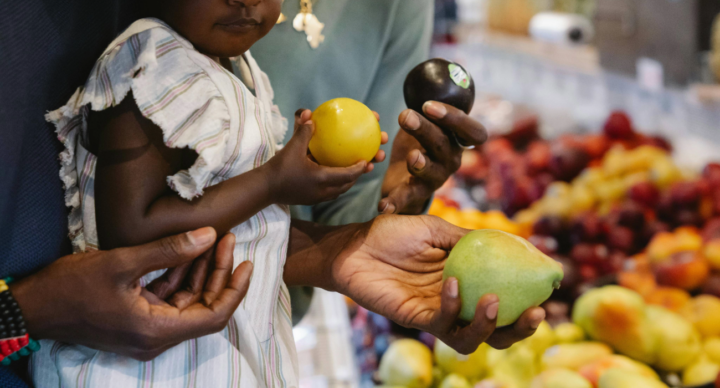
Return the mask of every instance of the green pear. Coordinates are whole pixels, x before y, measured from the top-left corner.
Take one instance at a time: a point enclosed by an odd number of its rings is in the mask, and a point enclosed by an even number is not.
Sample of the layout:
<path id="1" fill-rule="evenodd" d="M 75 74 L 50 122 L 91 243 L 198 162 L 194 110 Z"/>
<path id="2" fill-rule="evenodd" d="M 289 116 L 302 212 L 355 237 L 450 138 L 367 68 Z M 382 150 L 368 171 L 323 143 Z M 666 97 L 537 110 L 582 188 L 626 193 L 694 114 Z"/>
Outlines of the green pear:
<path id="1" fill-rule="evenodd" d="M 590 290 L 578 298 L 573 309 L 573 321 L 585 331 L 591 339 L 604 342 L 615 348 L 619 352 L 647 364 L 653 364 L 656 360 L 657 339 L 650 326 L 646 314 L 646 305 L 643 299 L 637 292 L 618 286 L 607 286 Z"/>
<path id="2" fill-rule="evenodd" d="M 662 370 L 669 371 L 679 371 L 694 361 L 702 353 L 702 345 L 700 333 L 690 322 L 679 315 L 663 307 L 652 305 L 648 305 L 646 309 L 647 317 L 653 332 L 657 338 L 658 346 L 656 349 L 656 360 L 652 365 Z"/>
<path id="3" fill-rule="evenodd" d="M 506 326 L 515 322 L 526 309 L 537 306 L 549 298 L 554 289 L 558 288 L 563 277 L 562 265 L 540 251 L 529 242 L 517 236 L 499 230 L 486 229 L 470 232 L 459 241 L 449 255 L 443 274 L 443 280 L 453 276 L 458 279 L 460 294 L 462 301 L 460 318 L 466 321 L 473 321 L 477 304 L 480 298 L 487 294 L 496 294 L 500 301 L 497 322 L 498 327 Z"/>
<path id="4" fill-rule="evenodd" d="M 391 344 L 382 358 L 379 366 L 378 375 L 380 379 L 385 385 L 394 386 L 402 386 L 408 388 L 426 388 L 431 385 L 433 378 L 432 373 L 433 369 L 432 360 L 432 353 L 425 345 L 418 341 L 409 339 L 403 339 L 395 341 Z"/>
<path id="5" fill-rule="evenodd" d="M 586 379 L 575 371 L 560 368 L 558 369 L 552 369 L 543 372 L 532 381 L 530 388 L 593 388 L 592 384 Z"/>
<path id="6" fill-rule="evenodd" d="M 484 343 L 480 345 L 476 351 L 469 355 L 462 355 L 438 339 L 435 344 L 434 351 L 435 360 L 438 366 L 445 372 L 449 374 L 457 374 L 471 380 L 477 380 L 484 376 L 486 369 L 486 362 L 489 345 Z"/>
<path id="7" fill-rule="evenodd" d="M 668 386 L 659 380 L 638 374 L 630 371 L 617 368 L 612 368 L 603 373 L 598 382 L 598 388 L 668 388 Z"/>
<path id="8" fill-rule="evenodd" d="M 439 387 L 440 388 L 472 388 L 468 380 L 464 377 L 457 374 L 450 374 L 444 378 Z"/>

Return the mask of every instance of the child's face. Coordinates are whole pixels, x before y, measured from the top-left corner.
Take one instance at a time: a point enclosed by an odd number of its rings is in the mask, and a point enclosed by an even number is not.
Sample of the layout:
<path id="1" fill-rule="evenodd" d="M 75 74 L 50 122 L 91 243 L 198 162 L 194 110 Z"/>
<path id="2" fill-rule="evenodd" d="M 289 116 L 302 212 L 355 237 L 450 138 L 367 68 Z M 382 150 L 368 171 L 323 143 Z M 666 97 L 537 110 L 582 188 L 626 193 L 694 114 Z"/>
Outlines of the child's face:
<path id="1" fill-rule="evenodd" d="M 267 34 L 276 23 L 280 14 L 282 0 L 162 0 L 158 16 L 191 42 L 197 50 L 207 55 L 223 58 L 235 57 L 244 53 L 257 41 Z"/>

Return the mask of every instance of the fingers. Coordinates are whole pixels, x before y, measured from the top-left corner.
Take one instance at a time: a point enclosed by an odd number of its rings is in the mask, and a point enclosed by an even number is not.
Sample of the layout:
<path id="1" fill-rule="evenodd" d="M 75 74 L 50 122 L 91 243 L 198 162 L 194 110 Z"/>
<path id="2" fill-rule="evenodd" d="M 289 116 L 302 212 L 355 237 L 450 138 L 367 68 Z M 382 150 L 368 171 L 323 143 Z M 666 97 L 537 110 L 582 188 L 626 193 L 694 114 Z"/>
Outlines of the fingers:
<path id="1" fill-rule="evenodd" d="M 378 163 L 383 162 L 386 158 L 386 153 L 384 150 L 380 149 L 375 156 L 372 161 L 373 162 Z"/>
<path id="2" fill-rule="evenodd" d="M 382 145 L 387 144 L 389 140 L 389 136 L 387 132 L 382 131 L 381 134 L 381 143 Z"/>
<path id="3" fill-rule="evenodd" d="M 296 132 L 299 127 L 303 124 L 304 124 L 309 120 L 311 119 L 312 113 L 310 110 L 304 109 L 300 109 L 295 112 L 295 117 L 294 115 L 295 120 L 294 125 L 294 132 Z"/>
<path id="4" fill-rule="evenodd" d="M 378 121 L 380 121 L 380 116 L 378 112 L 374 111 L 371 113 L 373 113 L 377 120 Z"/>
<path id="5" fill-rule="evenodd" d="M 230 234 L 223 238 L 217 247 L 214 260 L 211 260 L 211 271 L 202 293 L 202 300 L 204 305 L 208 306 L 213 302 L 226 286 L 231 277 L 234 264 L 233 252 L 236 240 L 234 235 Z"/>
<path id="6" fill-rule="evenodd" d="M 402 112 L 399 118 L 399 122 L 404 131 L 414 137 L 426 151 L 429 156 L 434 159 L 443 162 L 456 153 L 459 153 L 461 150 L 454 140 L 449 137 L 442 129 L 415 111 L 409 109 Z"/>
<path id="7" fill-rule="evenodd" d="M 448 177 L 446 170 L 443 166 L 426 157 L 420 150 L 414 149 L 406 156 L 407 167 L 408 171 L 414 176 L 426 182 L 435 188 L 440 187 L 445 182 Z"/>
<path id="8" fill-rule="evenodd" d="M 439 337 L 443 342 L 452 347 L 461 354 L 470 354 L 476 351 L 478 347 L 490 337 L 495 329 L 499 303 L 498 296 L 490 294 L 482 297 L 477 304 L 474 318 L 472 322 L 463 328 L 459 328 L 456 324 L 452 325 L 449 331 Z M 455 316 L 459 313 L 459 309 L 457 309 Z M 447 316 L 444 320 L 450 320 Z"/>
<path id="9" fill-rule="evenodd" d="M 178 267 L 168 269 L 162 276 L 154 280 L 144 288 L 148 291 L 153 294 L 159 299 L 164 300 L 180 289 L 184 281 L 187 274 L 194 265 L 194 263 L 190 262 Z"/>
<path id="10" fill-rule="evenodd" d="M 513 344 L 534 334 L 537 328 L 545 317 L 545 311 L 541 308 L 537 307 L 526 310 L 521 316 L 513 325 L 497 329 L 486 342 L 491 346 L 497 349 L 505 349 L 509 347 Z"/>
<path id="11" fill-rule="evenodd" d="M 488 137 L 487 132 L 483 125 L 473 119 L 464 112 L 450 105 L 434 101 L 428 101 L 423 106 L 423 111 L 426 117 L 427 117 L 444 130 L 452 132 L 456 134 L 461 142 L 466 146 L 478 146 L 484 143 Z"/>
<path id="12" fill-rule="evenodd" d="M 452 250 L 459 240 L 471 231 L 470 230 L 456 226 L 438 217 L 434 216 L 424 215 L 425 223 L 430 231 L 433 241 L 432 240 L 433 247 L 447 251 Z"/>
<path id="13" fill-rule="evenodd" d="M 122 248 L 115 251 L 119 258 L 112 263 L 123 267 L 118 272 L 121 281 L 131 284 L 146 274 L 155 270 L 178 267 L 190 262 L 212 247 L 216 239 L 215 229 L 207 227 L 190 232 L 162 239 L 140 246 L 129 248 Z"/>
<path id="14" fill-rule="evenodd" d="M 179 316 L 169 311 L 170 307 L 154 306 L 156 316 L 172 314 L 176 316 L 165 326 L 165 341 L 172 343 L 180 342 L 191 338 L 195 338 L 217 332 L 224 328 L 248 291 L 252 273 L 253 263 L 246 261 L 239 265 L 225 286 L 212 303 L 207 306 L 197 303 L 180 312 Z"/>
<path id="15" fill-rule="evenodd" d="M 437 317 L 434 325 L 440 333 L 448 334 L 453 330 L 456 325 L 457 318 L 461 308 L 461 301 L 459 297 L 459 291 L 458 280 L 455 278 L 449 278 L 444 282 L 441 297 L 441 309 L 440 313 Z"/>
<path id="16" fill-rule="evenodd" d="M 411 179 L 407 183 L 401 184 L 390 192 L 387 197 L 383 198 L 378 205 L 378 211 L 383 214 L 410 214 L 419 213 L 422 209 L 424 203 L 429 199 L 434 191 L 423 182 L 415 179 Z"/>
<path id="17" fill-rule="evenodd" d="M 361 161 L 347 168 L 340 167 L 330 167 L 320 166 L 320 172 L 319 183 L 327 187 L 330 186 L 341 186 L 356 181 L 366 171 L 368 164 L 366 161 Z"/>
<path id="18" fill-rule="evenodd" d="M 315 124 L 310 120 L 298 125 L 295 130 L 294 134 L 290 141 L 288 142 L 287 147 L 291 148 L 296 147 L 297 151 L 303 155 L 307 154 L 310 141 L 312 138 L 315 128 Z"/>

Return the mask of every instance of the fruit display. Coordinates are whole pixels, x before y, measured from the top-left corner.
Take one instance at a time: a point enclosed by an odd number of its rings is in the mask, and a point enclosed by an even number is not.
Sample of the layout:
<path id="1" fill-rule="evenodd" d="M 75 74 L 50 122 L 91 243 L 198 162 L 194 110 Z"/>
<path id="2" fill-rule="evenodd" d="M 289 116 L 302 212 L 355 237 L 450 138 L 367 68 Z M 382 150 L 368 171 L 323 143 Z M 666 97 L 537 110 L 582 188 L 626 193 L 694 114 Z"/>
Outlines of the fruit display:
<path id="1" fill-rule="evenodd" d="M 309 143 L 309 149 L 313 157 L 322 165 L 333 167 L 348 167 L 362 160 L 369 162 L 374 158 L 380 148 L 382 135 L 379 123 L 373 112 L 361 102 L 347 98 L 337 98 L 326 102 L 321 105 L 313 112 L 312 117 L 315 127 L 315 131 Z"/>
<path id="2" fill-rule="evenodd" d="M 483 295 L 496 294 L 500 301 L 496 326 L 501 327 L 514 323 L 526 309 L 538 306 L 550 297 L 554 289 L 559 288 L 563 275 L 562 266 L 522 238 L 503 231 L 491 229 L 482 229 L 467 233 L 453 248 L 444 266 L 443 279 L 453 277 L 457 279 L 462 300 L 461 319 L 472 322 L 478 302 Z"/>
<path id="3" fill-rule="evenodd" d="M 564 323 L 552 328 L 546 321 L 542 322 L 534 335 L 503 350 L 496 350 L 483 343 L 474 353 L 467 356 L 458 353 L 440 341 L 427 345 L 418 341 L 405 339 L 392 343 L 381 361 L 380 381 L 388 386 L 439 387 L 509 388 L 634 388 L 711 386 L 720 372 L 720 336 L 702 337 L 697 323 L 693 324 L 682 315 L 659 306 L 647 304 L 638 293 L 623 287 L 610 285 L 588 291 L 577 302 L 572 315 L 572 323 Z M 388 370 L 397 371 L 395 375 L 388 375 Z M 435 347 L 429 360 L 430 347 Z"/>

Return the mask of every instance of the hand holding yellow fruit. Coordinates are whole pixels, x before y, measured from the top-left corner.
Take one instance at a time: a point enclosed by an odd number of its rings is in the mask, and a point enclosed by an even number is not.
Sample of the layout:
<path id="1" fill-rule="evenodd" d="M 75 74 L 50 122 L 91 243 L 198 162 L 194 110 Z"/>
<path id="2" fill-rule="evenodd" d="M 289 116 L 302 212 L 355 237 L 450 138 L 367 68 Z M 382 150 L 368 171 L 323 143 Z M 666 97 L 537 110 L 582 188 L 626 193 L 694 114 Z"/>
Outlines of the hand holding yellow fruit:
<path id="1" fill-rule="evenodd" d="M 309 145 L 312 156 L 322 165 L 332 167 L 348 167 L 362 160 L 369 162 L 373 160 L 379 149 L 382 141 L 382 133 L 377 117 L 369 108 L 360 102 L 347 98 L 338 98 L 326 102 L 319 106 L 312 114 L 312 119 L 315 124 L 315 131 Z"/>

